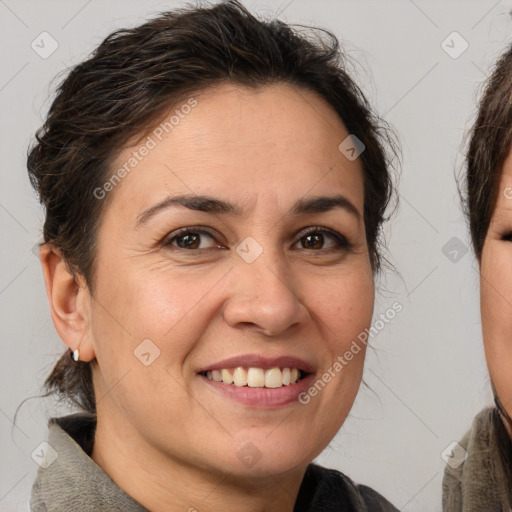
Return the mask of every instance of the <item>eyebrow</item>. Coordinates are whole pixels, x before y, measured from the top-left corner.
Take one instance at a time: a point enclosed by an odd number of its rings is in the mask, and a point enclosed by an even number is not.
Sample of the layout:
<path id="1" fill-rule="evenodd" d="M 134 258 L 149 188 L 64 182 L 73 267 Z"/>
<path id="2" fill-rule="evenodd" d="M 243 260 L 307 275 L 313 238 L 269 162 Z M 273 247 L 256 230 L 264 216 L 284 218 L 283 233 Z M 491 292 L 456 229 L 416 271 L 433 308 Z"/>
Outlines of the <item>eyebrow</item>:
<path id="1" fill-rule="evenodd" d="M 203 195 L 195 195 L 189 194 L 169 197 L 160 202 L 139 214 L 136 226 L 137 227 L 146 222 L 152 217 L 163 210 L 172 207 L 184 207 L 191 210 L 205 212 L 215 214 L 229 214 L 235 216 L 240 216 L 243 212 L 239 206 L 226 201 Z M 302 198 L 296 201 L 289 211 L 292 215 L 319 213 L 327 212 L 337 208 L 341 208 L 360 220 L 361 216 L 360 212 L 349 199 L 342 195 L 336 195 L 332 196 L 317 196 L 309 198 Z"/>

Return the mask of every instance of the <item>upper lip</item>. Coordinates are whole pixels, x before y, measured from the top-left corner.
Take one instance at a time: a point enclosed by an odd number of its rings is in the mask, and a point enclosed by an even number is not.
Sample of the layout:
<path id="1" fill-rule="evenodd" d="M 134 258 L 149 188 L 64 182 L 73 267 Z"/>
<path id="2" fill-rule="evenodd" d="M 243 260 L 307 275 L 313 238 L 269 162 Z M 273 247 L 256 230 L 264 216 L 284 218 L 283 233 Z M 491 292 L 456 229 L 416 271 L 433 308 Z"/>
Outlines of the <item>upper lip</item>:
<path id="1" fill-rule="evenodd" d="M 202 373 L 208 371 L 217 370 L 240 367 L 250 368 L 250 367 L 266 369 L 277 368 L 296 368 L 310 374 L 314 370 L 313 366 L 309 363 L 297 357 L 285 355 L 282 356 L 269 358 L 254 354 L 245 354 L 247 355 L 236 356 L 205 366 L 199 369 L 196 373 Z"/>

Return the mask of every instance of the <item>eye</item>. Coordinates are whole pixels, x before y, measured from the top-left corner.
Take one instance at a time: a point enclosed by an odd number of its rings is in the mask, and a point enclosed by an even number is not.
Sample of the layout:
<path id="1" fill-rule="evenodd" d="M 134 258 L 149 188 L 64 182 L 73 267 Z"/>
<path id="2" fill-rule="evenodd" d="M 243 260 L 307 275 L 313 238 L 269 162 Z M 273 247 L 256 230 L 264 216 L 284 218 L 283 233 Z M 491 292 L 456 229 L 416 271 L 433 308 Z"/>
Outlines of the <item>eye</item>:
<path id="1" fill-rule="evenodd" d="M 327 249 L 342 250 L 347 250 L 351 248 L 351 246 L 347 239 L 341 234 L 329 229 L 318 226 L 311 228 L 305 233 L 303 233 L 301 237 L 295 245 L 300 244 L 303 246 L 299 248 L 309 250 Z M 331 241 L 330 246 L 325 247 L 326 239 Z"/>
<path id="2" fill-rule="evenodd" d="M 501 236 L 501 240 L 506 241 L 512 241 L 512 232 L 507 232 Z"/>
<path id="3" fill-rule="evenodd" d="M 187 227 L 171 233 L 163 243 L 165 247 L 171 246 L 179 250 L 187 250 L 191 251 L 215 248 L 223 249 L 226 248 L 217 242 L 213 233 L 203 228 Z M 327 228 L 317 226 L 308 229 L 293 246 L 300 245 L 299 249 L 318 251 L 321 249 L 328 250 L 349 250 L 352 246 L 343 235 Z"/>
<path id="4" fill-rule="evenodd" d="M 163 243 L 164 246 L 171 246 L 185 250 L 196 250 L 207 249 L 215 247 L 220 248 L 224 247 L 217 243 L 212 233 L 203 229 L 197 229 L 193 227 L 187 227 L 179 230 L 171 234 Z"/>

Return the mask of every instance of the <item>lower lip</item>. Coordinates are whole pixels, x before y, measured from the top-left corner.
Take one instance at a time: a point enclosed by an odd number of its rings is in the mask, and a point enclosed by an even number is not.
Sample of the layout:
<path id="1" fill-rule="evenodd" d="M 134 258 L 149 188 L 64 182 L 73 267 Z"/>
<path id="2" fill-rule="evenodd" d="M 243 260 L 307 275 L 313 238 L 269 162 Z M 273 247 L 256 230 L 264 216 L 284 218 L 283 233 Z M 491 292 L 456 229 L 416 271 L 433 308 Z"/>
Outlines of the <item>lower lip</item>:
<path id="1" fill-rule="evenodd" d="M 296 383 L 278 388 L 251 387 L 245 386 L 237 386 L 233 384 L 227 384 L 209 379 L 203 375 L 199 375 L 203 380 L 215 390 L 221 393 L 231 399 L 248 406 L 266 408 L 280 407 L 286 405 L 298 402 L 299 396 L 309 388 L 315 374 L 309 374 Z"/>

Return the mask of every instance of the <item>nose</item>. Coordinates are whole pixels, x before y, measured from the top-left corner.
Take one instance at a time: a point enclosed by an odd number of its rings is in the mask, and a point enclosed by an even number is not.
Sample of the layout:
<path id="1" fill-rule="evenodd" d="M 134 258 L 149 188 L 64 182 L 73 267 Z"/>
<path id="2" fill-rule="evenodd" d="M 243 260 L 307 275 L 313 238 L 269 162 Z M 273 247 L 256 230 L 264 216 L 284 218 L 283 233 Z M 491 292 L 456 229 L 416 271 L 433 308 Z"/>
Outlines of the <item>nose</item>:
<path id="1" fill-rule="evenodd" d="M 238 261 L 233 269 L 229 289 L 229 297 L 224 306 L 224 319 L 232 327 L 236 328 L 245 327 L 251 328 L 267 336 L 275 336 L 283 334 L 292 328 L 305 323 L 309 317 L 308 309 L 298 295 L 300 291 L 300 284 L 290 271 L 288 265 L 278 257 L 263 253 L 254 263 L 247 263 L 242 260 Z"/>

